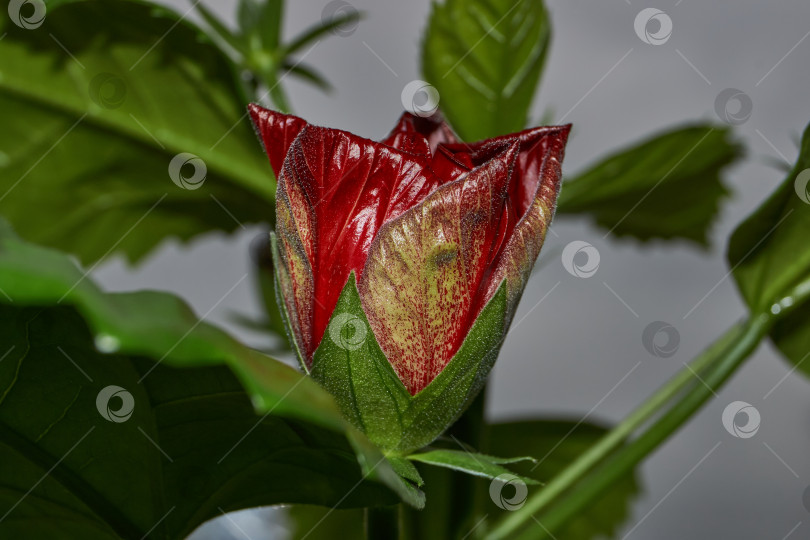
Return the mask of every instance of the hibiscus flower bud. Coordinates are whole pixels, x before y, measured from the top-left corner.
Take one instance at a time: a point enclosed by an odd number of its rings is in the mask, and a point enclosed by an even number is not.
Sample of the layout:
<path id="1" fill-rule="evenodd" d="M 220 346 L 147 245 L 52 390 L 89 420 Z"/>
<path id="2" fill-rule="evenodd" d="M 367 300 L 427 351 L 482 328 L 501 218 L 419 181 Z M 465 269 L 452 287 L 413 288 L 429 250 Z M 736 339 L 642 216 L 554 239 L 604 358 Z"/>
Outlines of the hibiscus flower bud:
<path id="1" fill-rule="evenodd" d="M 386 450 L 404 453 L 432 442 L 460 415 L 482 387 L 498 353 L 553 215 L 561 178 L 561 163 L 570 126 L 541 127 L 470 144 L 460 143 L 439 115 L 424 118 L 405 113 L 389 136 L 379 143 L 343 131 L 313 126 L 299 118 L 250 105 L 250 113 L 277 177 L 276 220 L 274 251 L 279 305 L 286 319 L 289 335 L 304 370 L 331 392 L 350 421 Z"/>

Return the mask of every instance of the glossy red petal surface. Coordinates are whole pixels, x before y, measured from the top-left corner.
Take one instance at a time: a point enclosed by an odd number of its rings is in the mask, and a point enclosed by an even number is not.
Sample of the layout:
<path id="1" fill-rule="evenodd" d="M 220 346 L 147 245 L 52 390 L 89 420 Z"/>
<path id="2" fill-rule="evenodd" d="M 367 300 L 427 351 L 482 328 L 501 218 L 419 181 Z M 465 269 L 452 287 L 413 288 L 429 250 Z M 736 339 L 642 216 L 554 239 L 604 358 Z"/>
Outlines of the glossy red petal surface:
<path id="1" fill-rule="evenodd" d="M 296 116 L 285 114 L 262 107 L 252 102 L 248 107 L 250 115 L 257 132 L 263 143 L 275 175 L 279 176 L 283 162 L 292 143 L 301 130 L 308 125 L 306 121 Z"/>
<path id="2" fill-rule="evenodd" d="M 405 111 L 400 118 L 395 127 L 381 143 L 412 153 L 413 149 L 422 147 L 421 139 L 425 141 L 430 150 L 430 154 L 426 154 L 426 158 L 433 154 L 439 144 L 447 144 L 459 142 L 455 135 L 443 119 L 440 113 L 436 113 L 428 117 L 421 117 Z"/>
<path id="3" fill-rule="evenodd" d="M 530 128 L 518 133 L 506 135 L 483 141 L 468 144 L 462 143 L 453 143 L 441 144 L 436 153 L 438 157 L 443 151 L 452 154 L 458 162 L 468 163 L 472 166 L 478 166 L 484 163 L 497 153 L 502 144 L 517 139 L 521 142 L 515 175 L 510 191 L 510 199 L 514 210 L 518 216 L 523 216 L 534 200 L 542 176 L 541 171 L 542 164 L 552 150 L 551 146 L 562 136 L 567 137 L 562 142 L 564 147 L 571 125 Z"/>
<path id="4" fill-rule="evenodd" d="M 482 284 L 476 304 L 477 314 L 495 293 L 503 280 L 506 280 L 508 305 L 507 318 L 509 323 L 543 244 L 544 238 L 553 216 L 562 179 L 561 169 L 565 148 L 571 125 L 530 129 L 520 134 L 521 148 L 513 177 L 519 184 L 510 185 L 510 201 L 521 210 L 514 220 L 509 221 L 513 229 L 506 234 L 506 240 L 491 269 L 491 273 Z M 531 196 L 527 201 L 528 189 L 533 189 Z"/>
<path id="5" fill-rule="evenodd" d="M 308 361 L 319 344 L 341 291 L 352 270 L 360 277 L 369 246 L 383 223 L 398 216 L 416 205 L 444 182 L 425 165 L 425 160 L 387 146 L 338 130 L 308 126 L 303 129 L 290 147 L 280 173 L 277 194 L 277 231 L 281 244 L 282 257 L 290 277 L 292 295 L 287 295 L 288 309 L 298 314 L 296 334 Z"/>

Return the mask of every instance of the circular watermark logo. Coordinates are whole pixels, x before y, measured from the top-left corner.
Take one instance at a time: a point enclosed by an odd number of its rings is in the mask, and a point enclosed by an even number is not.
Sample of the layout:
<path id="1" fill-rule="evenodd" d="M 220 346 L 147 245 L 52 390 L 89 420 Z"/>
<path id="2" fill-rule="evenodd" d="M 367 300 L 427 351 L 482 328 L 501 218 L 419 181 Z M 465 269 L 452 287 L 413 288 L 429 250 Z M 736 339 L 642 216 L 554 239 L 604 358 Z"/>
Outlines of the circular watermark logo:
<path id="1" fill-rule="evenodd" d="M 804 508 L 810 513 L 810 484 L 804 491 L 802 496 L 802 500 Z"/>
<path id="2" fill-rule="evenodd" d="M 413 80 L 406 85 L 403 90 L 401 96 L 402 104 L 405 110 L 417 116 L 424 117 L 432 116 L 438 110 L 440 98 L 438 90 L 433 86 L 426 82 L 421 80 Z"/>
<path id="3" fill-rule="evenodd" d="M 722 414 L 722 421 L 723 425 L 728 432 L 735 437 L 747 439 L 753 437 L 757 432 L 760 426 L 761 417 L 759 411 L 749 403 L 741 401 L 735 401 L 726 406 Z M 745 420 L 743 424 L 738 423 L 738 419 L 740 415 L 744 416 Z"/>
<path id="4" fill-rule="evenodd" d="M 513 511 L 520 509 L 525 504 L 528 494 L 528 489 L 526 483 L 517 476 L 510 473 L 503 473 L 492 480 L 489 489 L 489 494 L 491 499 L 495 505 L 504 510 Z"/>
<path id="5" fill-rule="evenodd" d="M 127 86 L 124 80 L 119 76 L 109 73 L 100 73 L 90 80 L 89 89 L 89 94 L 91 99 L 98 105 L 106 109 L 115 109 L 119 107 L 124 103 L 127 92 Z"/>
<path id="6" fill-rule="evenodd" d="M 586 241 L 573 241 L 566 245 L 561 256 L 563 267 L 572 275 L 581 278 L 591 278 L 596 272 L 600 263 L 600 256 L 599 252 L 594 246 L 587 242 Z"/>
<path id="7" fill-rule="evenodd" d="M 332 33 L 339 36 L 344 37 L 352 35 L 356 30 L 359 24 L 358 10 L 351 4 L 343 0 L 333 0 L 327 4 L 322 11 L 321 16 L 321 22 L 325 25 L 334 23 L 336 20 L 348 17 L 349 19 L 331 29 Z"/>
<path id="8" fill-rule="evenodd" d="M 30 30 L 38 28 L 43 24 L 46 14 L 46 6 L 43 0 L 11 0 L 8 5 L 8 11 L 11 21 L 16 25 L 21 28 Z"/>
<path id="9" fill-rule="evenodd" d="M 671 36 L 673 28 L 673 24 L 671 19 L 666 13 L 659 9 L 653 8 L 645 8 L 638 13 L 634 21 L 634 28 L 637 35 L 643 42 L 653 45 L 662 45 L 668 41 Z"/>
<path id="10" fill-rule="evenodd" d="M 169 175 L 173 183 L 182 189 L 195 190 L 202 186 L 206 178 L 207 172 L 207 167 L 204 161 L 196 155 L 189 153 L 179 153 L 171 161 L 168 168 Z"/>
<path id="11" fill-rule="evenodd" d="M 97 396 L 96 401 L 96 406 L 98 411 L 102 417 L 111 422 L 118 423 L 122 423 L 128 420 L 132 416 L 135 403 L 132 394 L 120 386 L 111 385 L 102 389 Z M 111 401 L 115 398 L 120 399 L 120 404 L 117 409 L 111 408 Z"/>
<path id="12" fill-rule="evenodd" d="M 333 342 L 339 347 L 343 349 L 353 351 L 359 349 L 364 342 L 368 331 L 366 324 L 357 316 L 349 313 L 340 313 L 333 317 L 329 325 L 329 335 Z"/>
<path id="13" fill-rule="evenodd" d="M 753 101 L 746 93 L 738 89 L 732 88 L 726 88 L 717 95 L 714 105 L 715 112 L 722 121 L 730 125 L 740 125 L 746 122 L 750 118 L 753 108 Z"/>
<path id="14" fill-rule="evenodd" d="M 795 191 L 801 200 L 805 203 L 810 204 L 810 167 L 800 172 L 796 177 L 794 184 Z"/>
<path id="15" fill-rule="evenodd" d="M 674 356 L 679 348 L 680 340 L 680 335 L 677 329 L 669 323 L 662 321 L 654 321 L 645 327 L 642 334 L 642 343 L 645 349 L 652 355 L 661 358 L 668 358 Z"/>

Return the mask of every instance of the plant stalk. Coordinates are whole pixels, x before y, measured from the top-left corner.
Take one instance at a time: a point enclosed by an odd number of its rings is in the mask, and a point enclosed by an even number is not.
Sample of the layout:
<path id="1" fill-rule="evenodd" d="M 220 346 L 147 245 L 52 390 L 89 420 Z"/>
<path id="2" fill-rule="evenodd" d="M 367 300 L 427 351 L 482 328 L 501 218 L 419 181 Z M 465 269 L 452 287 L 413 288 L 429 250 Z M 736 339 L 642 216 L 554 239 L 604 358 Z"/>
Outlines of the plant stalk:
<path id="1" fill-rule="evenodd" d="M 690 418 L 736 370 L 757 347 L 775 322 L 810 297 L 810 285 L 801 284 L 769 309 L 730 329 L 685 369 L 680 372 L 601 440 L 560 473 L 541 491 L 529 499 L 522 508 L 502 519 L 486 536 L 486 540 L 516 539 L 515 533 L 532 520 L 536 514 L 554 505 L 552 509 L 541 515 L 543 526 L 552 532 L 591 502 L 648 455 Z M 688 388 L 688 392 L 667 412 L 630 444 L 623 446 L 630 435 L 642 426 L 676 396 Z M 614 457 L 594 474 L 589 474 L 615 452 Z M 694 373 L 702 374 L 703 382 L 697 381 Z"/>
<path id="2" fill-rule="evenodd" d="M 554 501 L 550 509 L 540 517 L 541 521 L 550 532 L 558 529 L 569 519 L 595 500 L 616 482 L 629 472 L 689 420 L 714 394 L 743 363 L 758 346 L 767 333 L 767 324 L 762 324 L 762 317 L 758 321 L 746 326 L 738 341 L 732 344 L 725 354 L 720 358 L 718 365 L 709 367 L 700 375 L 704 382 L 695 381 L 689 391 L 668 411 L 664 414 L 638 437 L 619 451 L 589 476 L 586 481 L 577 485 L 558 500 Z M 533 534 L 525 538 L 537 538 Z"/>

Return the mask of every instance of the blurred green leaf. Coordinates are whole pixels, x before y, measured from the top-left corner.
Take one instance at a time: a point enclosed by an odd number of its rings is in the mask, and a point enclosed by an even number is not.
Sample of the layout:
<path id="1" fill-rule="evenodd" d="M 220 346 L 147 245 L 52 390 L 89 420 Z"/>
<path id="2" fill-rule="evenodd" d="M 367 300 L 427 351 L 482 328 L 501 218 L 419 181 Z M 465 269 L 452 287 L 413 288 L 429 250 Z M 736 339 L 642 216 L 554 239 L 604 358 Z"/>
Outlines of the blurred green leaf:
<path id="1" fill-rule="evenodd" d="M 283 69 L 290 74 L 300 78 L 309 82 L 316 86 L 324 92 L 328 92 L 333 89 L 331 84 L 319 73 L 307 65 L 299 64 L 292 65 L 286 64 Z"/>
<path id="2" fill-rule="evenodd" d="M 11 22 L 3 9 L 0 18 L 0 86 L 0 108 L 7 111 L 0 140 L 0 209 L 28 239 L 75 253 L 85 262 L 95 261 L 110 253 L 124 253 L 132 262 L 140 259 L 168 236 L 186 240 L 211 230 L 235 231 L 241 224 L 272 220 L 274 183 L 244 108 L 249 99 L 242 91 L 231 62 L 201 31 L 171 11 L 144 2 L 84 0 L 49 8 L 41 28 L 24 30 Z M 204 183 L 174 185 L 169 170 L 173 158 L 182 152 L 198 156 L 206 166 Z M 171 172 L 179 184 L 201 169 L 181 158 Z"/>
<path id="3" fill-rule="evenodd" d="M 263 415 L 261 432 L 275 440 L 277 447 L 263 440 L 244 446 L 248 454 L 238 460 L 210 488 L 223 491 L 206 512 L 215 511 L 218 505 L 230 509 L 282 500 L 347 505 L 346 490 L 367 478 L 373 494 L 361 504 L 392 502 L 393 493 L 414 506 L 422 505 L 423 495 L 408 482 L 401 479 L 379 451 L 345 422 L 331 397 L 312 380 L 284 364 L 245 347 L 219 329 L 197 318 L 183 301 L 166 293 L 148 292 L 105 294 L 63 253 L 22 242 L 4 221 L 0 221 L 0 301 L 8 302 L 9 322 L 1 326 L 0 349 L 15 361 L 0 362 L 0 411 L 7 411 L 15 431 L 26 430 L 27 448 L 34 448 L 50 429 L 46 420 L 28 426 L 22 406 L 37 409 L 56 426 L 74 407 L 66 399 L 94 400 L 100 389 L 113 383 L 134 394 L 151 424 L 139 423 L 174 460 L 190 453 L 201 477 L 218 473 L 208 470 L 226 462 L 225 452 L 246 433 L 245 426 L 260 425 L 256 416 L 245 411 L 248 402 Z M 185 436 L 158 433 L 150 407 L 160 400 L 148 394 L 150 387 L 184 396 L 176 408 L 190 417 L 169 417 L 167 429 L 179 429 Z M 159 489 L 166 481 L 151 476 L 145 480 L 150 495 L 133 506 L 131 512 L 149 511 L 139 518 L 129 517 L 140 529 L 158 510 L 146 508 L 149 501 L 164 512 L 172 505 Z M 235 412 L 209 418 L 200 412 L 216 409 L 204 399 L 210 385 L 224 387 Z M 35 334 L 27 330 L 39 312 L 71 313 L 70 305 L 81 315 L 88 329 L 80 331 L 60 314 Z M 110 468 L 93 480 L 126 501 L 126 486 Z M 62 435 L 54 440 L 57 449 L 72 445 L 85 431 L 60 428 Z M 262 478 L 266 470 L 284 468 L 288 474 L 280 484 L 250 479 L 255 472 Z M 137 460 L 127 454 L 103 457 L 129 471 Z M 233 429 L 219 428 L 223 433 L 216 435 L 194 423 L 233 422 Z M 65 488 L 85 504 L 87 479 Z M 15 467 L 2 469 L 1 482 L 13 480 Z M 185 517 L 197 524 L 213 515 L 201 513 Z M 61 389 L 59 396 L 45 398 L 48 385 Z M 44 450 L 52 458 L 45 470 L 60 457 L 51 447 Z M 161 370 L 162 366 L 193 368 L 186 371 Z M 80 408 L 80 418 L 100 419 Z M 233 391 L 237 377 L 246 390 Z M 98 350 L 116 354 L 102 357 L 92 347 L 93 342 Z M 295 420 L 289 422 L 270 417 L 270 413 Z M 317 448 L 330 448 L 333 456 L 317 452 Z M 33 349 L 44 347 L 43 356 L 34 356 Z M 88 382 L 90 390 L 84 390 L 74 382 Z M 72 370 L 79 366 L 73 377 L 66 378 L 65 370 Z M 9 495 L 6 504 L 9 509 L 17 498 Z M 231 368 L 236 378 L 220 367 L 223 363 Z M 158 454 L 154 471 L 162 471 Z M 300 461 L 295 457 L 300 450 L 306 458 Z M 57 346 L 62 346 L 67 356 L 60 356 Z M 46 401 L 32 406 L 34 397 Z M 137 466 L 132 474 L 146 474 Z M 20 394 L 22 405 L 12 405 Z M 312 427 L 291 427 L 305 422 Z M 293 482 L 297 474 L 304 485 Z M 241 490 L 241 481 L 252 487 Z M 176 411 L 168 406 L 160 413 Z M 22 306 L 40 306 L 32 310 Z"/>
<path id="4" fill-rule="evenodd" d="M 796 164 L 776 191 L 734 231 L 729 244 L 728 259 L 735 279 L 745 301 L 754 313 L 775 309 L 771 306 L 799 288 L 810 289 L 810 243 L 807 238 L 810 227 L 810 125 L 804 134 Z M 771 332 L 772 339 L 783 354 L 806 374 L 810 376 L 810 364 L 807 360 L 810 352 L 810 305 L 803 304 L 777 322 Z"/>
<path id="5" fill-rule="evenodd" d="M 283 20 L 284 0 L 264 0 L 261 7 L 256 25 L 258 31 L 265 46 L 271 50 L 275 50 L 279 48 L 281 36 L 281 28 Z"/>
<path id="6" fill-rule="evenodd" d="M 347 27 L 356 23 L 362 18 L 362 13 L 353 10 L 345 13 L 337 13 L 330 19 L 308 29 L 303 32 L 283 48 L 285 55 L 294 54 L 314 42 L 316 42 L 322 38 L 328 33 L 338 30 L 342 27 Z"/>
<path id="7" fill-rule="evenodd" d="M 521 130 L 526 126 L 529 108 L 536 91 L 548 48 L 551 31 L 550 19 L 541 0 L 447 0 L 443 3 L 433 3 L 432 11 L 422 47 L 422 71 L 427 81 L 439 91 L 441 109 L 457 133 L 465 140 L 477 140 Z"/>
<path id="8" fill-rule="evenodd" d="M 246 54 L 248 44 L 241 36 L 237 36 L 229 29 L 225 25 L 220 19 L 201 2 L 197 2 L 194 6 L 206 23 L 217 37 L 221 39 L 236 52 L 242 54 Z"/>
<path id="9" fill-rule="evenodd" d="M 740 146 L 732 141 L 729 129 L 706 125 L 694 125 L 672 129 L 615 153 L 563 184 L 558 203 L 558 214 L 563 215 L 578 214 L 591 217 L 598 225 L 618 236 L 632 236 L 640 240 L 649 240 L 655 238 L 688 240 L 704 246 L 708 244 L 708 232 L 719 211 L 720 202 L 729 192 L 720 180 L 720 171 L 743 155 Z"/>
<path id="10" fill-rule="evenodd" d="M 291 523 L 290 540 L 333 540 L 337 538 L 360 539 L 364 537 L 364 512 L 358 509 L 340 510 L 335 510 L 318 506 L 304 505 L 292 505 L 289 509 L 288 517 Z"/>

